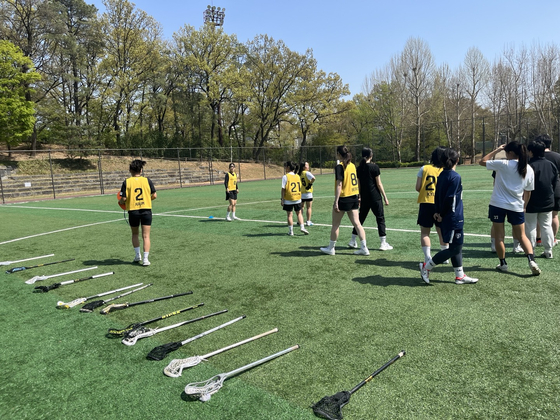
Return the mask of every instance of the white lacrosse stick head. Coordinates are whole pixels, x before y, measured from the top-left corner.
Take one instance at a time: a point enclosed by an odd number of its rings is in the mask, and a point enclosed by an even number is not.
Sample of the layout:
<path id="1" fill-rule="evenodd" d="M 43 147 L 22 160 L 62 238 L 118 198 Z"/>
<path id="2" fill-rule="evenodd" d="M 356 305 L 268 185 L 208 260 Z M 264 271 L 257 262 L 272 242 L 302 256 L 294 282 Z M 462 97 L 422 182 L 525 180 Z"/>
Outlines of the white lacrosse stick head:
<path id="1" fill-rule="evenodd" d="M 226 379 L 227 375 L 221 374 L 213 377 L 205 381 L 188 384 L 185 388 L 185 393 L 188 395 L 198 396 L 199 400 L 203 402 L 210 400 L 212 394 L 216 393 L 223 385 L 224 380 Z"/>
<path id="2" fill-rule="evenodd" d="M 131 346 L 135 345 L 139 339 L 151 336 L 155 334 L 156 329 L 150 329 L 143 327 L 139 327 L 141 328 L 134 329 L 126 333 L 124 337 L 121 342 L 126 345 Z"/>
<path id="3" fill-rule="evenodd" d="M 24 282 L 27 284 L 33 284 L 37 281 L 46 280 L 47 278 L 47 276 L 34 276 L 34 277 Z"/>
<path id="4" fill-rule="evenodd" d="M 170 377 L 180 377 L 182 373 L 183 369 L 188 368 L 195 366 L 204 360 L 199 356 L 194 356 L 189 358 L 181 359 L 173 359 L 164 369 L 164 374 Z"/>

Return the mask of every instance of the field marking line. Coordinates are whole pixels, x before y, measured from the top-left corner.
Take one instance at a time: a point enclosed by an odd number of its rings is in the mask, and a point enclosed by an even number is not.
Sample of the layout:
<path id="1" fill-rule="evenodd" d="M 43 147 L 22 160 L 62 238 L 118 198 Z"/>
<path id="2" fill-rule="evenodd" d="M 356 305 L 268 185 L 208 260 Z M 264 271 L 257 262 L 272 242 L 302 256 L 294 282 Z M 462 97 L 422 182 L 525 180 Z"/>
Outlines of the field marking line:
<path id="1" fill-rule="evenodd" d="M 88 224 L 86 225 L 76 226 L 68 228 L 61 229 L 28 236 L 14 239 L 2 242 L 0 242 L 0 245 L 2 245 L 19 241 L 27 239 L 30 239 L 51 234 L 56 233 L 77 229 L 94 226 L 108 223 L 119 222 L 124 219 L 117 219 L 115 220 L 107 221 Z"/>

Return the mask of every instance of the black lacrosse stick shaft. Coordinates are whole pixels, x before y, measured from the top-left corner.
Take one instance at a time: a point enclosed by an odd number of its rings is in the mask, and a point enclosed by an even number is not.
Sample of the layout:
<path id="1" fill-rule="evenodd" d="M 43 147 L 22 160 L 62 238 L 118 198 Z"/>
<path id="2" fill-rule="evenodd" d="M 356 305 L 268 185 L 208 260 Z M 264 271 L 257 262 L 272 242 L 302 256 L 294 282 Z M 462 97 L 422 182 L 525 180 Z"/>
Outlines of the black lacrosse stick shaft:
<path id="1" fill-rule="evenodd" d="M 124 328 L 119 330 L 115 328 L 113 329 L 109 329 L 108 334 L 115 336 L 122 336 L 127 333 L 127 332 L 145 325 L 156 322 L 181 313 L 190 310 L 197 308 L 204 305 L 204 303 L 200 303 L 200 304 L 169 313 L 162 316 L 138 323 L 131 324 Z"/>
<path id="2" fill-rule="evenodd" d="M 135 306 L 136 305 L 154 302 L 156 301 L 168 299 L 182 296 L 187 295 L 193 294 L 193 291 L 188 291 L 188 292 L 171 295 L 150 299 L 148 300 L 131 303 L 128 304 L 127 307 Z"/>
<path id="3" fill-rule="evenodd" d="M 384 370 L 406 354 L 406 353 L 403 349 L 402 351 L 374 372 L 372 374 L 349 391 L 351 395 L 352 394 L 374 378 L 376 376 Z"/>
<path id="4" fill-rule="evenodd" d="M 40 264 L 32 266 L 29 266 L 15 267 L 11 269 L 6 271 L 7 274 L 12 273 L 20 271 L 22 271 L 34 268 L 47 266 L 50 265 L 55 264 L 72 261 L 76 259 L 66 259 L 68 260 L 64 260 L 47 263 Z"/>

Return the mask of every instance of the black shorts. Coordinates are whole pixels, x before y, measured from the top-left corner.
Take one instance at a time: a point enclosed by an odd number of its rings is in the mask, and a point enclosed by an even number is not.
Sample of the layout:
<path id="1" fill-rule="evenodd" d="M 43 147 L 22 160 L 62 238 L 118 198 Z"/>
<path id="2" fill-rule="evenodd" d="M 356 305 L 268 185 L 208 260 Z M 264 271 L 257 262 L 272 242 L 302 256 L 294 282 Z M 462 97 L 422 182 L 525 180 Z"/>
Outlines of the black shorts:
<path id="1" fill-rule="evenodd" d="M 338 203 L 338 207 L 340 211 L 346 211 L 357 210 L 359 207 L 359 200 L 357 195 L 353 195 L 355 196 L 345 197 L 340 197 Z"/>
<path id="2" fill-rule="evenodd" d="M 284 204 L 282 209 L 288 212 L 293 212 L 291 211 L 299 212 L 302 208 L 301 202 L 296 204 Z"/>
<path id="3" fill-rule="evenodd" d="M 227 201 L 231 199 L 232 200 L 237 200 L 237 190 L 235 191 L 226 192 L 226 196 L 225 200 Z"/>
<path id="4" fill-rule="evenodd" d="M 141 225 L 144 226 L 151 226 L 152 222 L 152 213 L 151 209 L 142 209 L 140 210 L 134 210 L 128 212 L 129 218 L 129 223 L 131 227 L 137 227 Z"/>
<path id="5" fill-rule="evenodd" d="M 435 204 L 429 203 L 420 203 L 417 221 L 417 224 L 425 228 L 432 228 L 434 225 L 439 228 L 440 223 L 435 221 L 433 217 L 435 213 Z"/>
<path id="6" fill-rule="evenodd" d="M 313 200 L 313 198 L 302 198 L 302 200 L 301 198 L 302 202 L 312 202 Z"/>

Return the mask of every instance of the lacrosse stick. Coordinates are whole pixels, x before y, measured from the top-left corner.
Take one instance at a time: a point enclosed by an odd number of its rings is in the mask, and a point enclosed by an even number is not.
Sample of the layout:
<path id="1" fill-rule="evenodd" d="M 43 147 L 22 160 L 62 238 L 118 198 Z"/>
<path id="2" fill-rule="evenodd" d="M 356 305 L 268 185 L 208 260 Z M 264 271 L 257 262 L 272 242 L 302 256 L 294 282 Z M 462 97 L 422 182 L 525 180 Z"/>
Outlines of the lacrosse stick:
<path id="1" fill-rule="evenodd" d="M 315 415 L 322 418 L 332 420 L 340 420 L 343 418 L 341 410 L 350 400 L 351 395 L 396 361 L 407 353 L 403 350 L 402 351 L 365 379 L 349 391 L 341 391 L 331 396 L 326 396 L 312 406 Z"/>
<path id="2" fill-rule="evenodd" d="M 244 315 L 218 326 L 183 341 L 172 342 L 156 347 L 149 352 L 146 359 L 153 360 L 163 360 L 166 356 L 166 355 L 191 342 L 202 337 L 234 323 L 243 319 L 247 317 Z"/>
<path id="3" fill-rule="evenodd" d="M 57 309 L 66 309 L 71 308 L 80 304 L 84 303 L 89 300 L 96 297 L 100 297 L 114 293 L 133 288 L 134 287 L 140 286 L 144 283 L 139 283 L 133 285 L 101 293 L 87 297 L 79 298 L 67 303 L 60 301 L 57 302 Z"/>
<path id="4" fill-rule="evenodd" d="M 24 282 L 27 284 L 33 284 L 37 281 L 41 281 L 47 279 L 61 276 L 90 270 L 99 268 L 96 266 L 92 267 L 90 267 L 73 271 L 62 273 L 52 275 L 44 276 L 36 276 Z"/>
<path id="5" fill-rule="evenodd" d="M 46 266 L 50 265 L 55 264 L 72 261 L 76 259 L 66 259 L 68 260 L 64 260 L 47 263 L 40 264 L 33 266 L 29 266 L 15 267 L 11 269 L 6 271 L 7 274 L 12 273 L 20 271 L 22 271 L 34 268 Z"/>
<path id="6" fill-rule="evenodd" d="M 23 259 L 15 261 L 8 261 L 0 262 L 0 266 L 4 266 L 27 261 L 44 258 L 53 256 L 56 254 L 50 254 L 46 255 Z"/>
<path id="7" fill-rule="evenodd" d="M 101 274 L 85 277 L 67 281 L 55 283 L 48 286 L 36 286 L 34 291 L 37 292 L 41 292 L 45 293 L 51 290 L 57 289 L 61 286 L 70 284 L 86 280 L 97 278 L 114 274 L 114 272 L 109 272 Z"/>
<path id="8" fill-rule="evenodd" d="M 126 333 L 122 341 L 122 343 L 126 345 L 131 346 L 135 345 L 139 339 L 149 337 L 161 332 L 181 326 L 208 318 L 217 315 L 228 312 L 227 308 L 224 310 L 207 315 L 168 326 L 160 328 L 149 329 L 142 327 L 130 331 Z"/>
<path id="9" fill-rule="evenodd" d="M 134 323 L 122 329 L 118 329 L 114 328 L 108 330 L 108 335 L 115 338 L 122 337 L 128 332 L 141 327 L 150 323 L 156 322 L 156 321 L 165 319 L 172 316 L 179 314 L 183 312 L 197 308 L 204 305 L 204 303 L 200 303 L 200 304 L 189 307 L 172 312 L 156 318 L 138 323 Z"/>
<path id="10" fill-rule="evenodd" d="M 238 374 L 287 353 L 299 348 L 299 344 L 249 364 L 232 371 L 214 376 L 206 381 L 191 383 L 185 387 L 185 393 L 188 395 L 198 396 L 199 400 L 204 402 L 209 400 L 212 394 L 216 393 L 223 385 L 225 379 Z"/>
<path id="11" fill-rule="evenodd" d="M 111 304 L 104 308 L 99 312 L 102 314 L 106 314 L 116 310 L 126 309 L 126 308 L 137 305 L 149 303 L 161 300 L 169 299 L 186 295 L 190 295 L 194 292 L 190 291 L 188 292 L 165 296 L 138 302 L 130 303 L 127 302 L 122 304 Z"/>
<path id="12" fill-rule="evenodd" d="M 117 203 L 121 208 L 123 211 L 123 216 L 128 225 L 129 223 L 126 217 L 126 204 L 121 204 L 120 201 L 121 197 L 122 199 L 122 195 L 120 191 L 117 194 Z"/>
<path id="13" fill-rule="evenodd" d="M 126 292 L 114 297 L 110 298 L 106 300 L 99 300 L 91 302 L 86 304 L 80 308 L 80 312 L 86 312 L 91 313 L 94 309 L 103 305 L 109 302 L 123 297 L 151 286 L 154 283 L 149 283 L 151 284 L 144 285 L 140 287 Z"/>
<path id="14" fill-rule="evenodd" d="M 169 365 L 164 368 L 164 374 L 170 377 L 180 377 L 182 373 L 183 369 L 195 366 L 202 361 L 207 361 L 207 359 L 213 356 L 226 351 L 271 334 L 277 332 L 279 328 L 275 328 L 269 331 L 220 349 L 202 356 L 194 356 L 183 359 L 175 359 L 170 362 Z"/>

